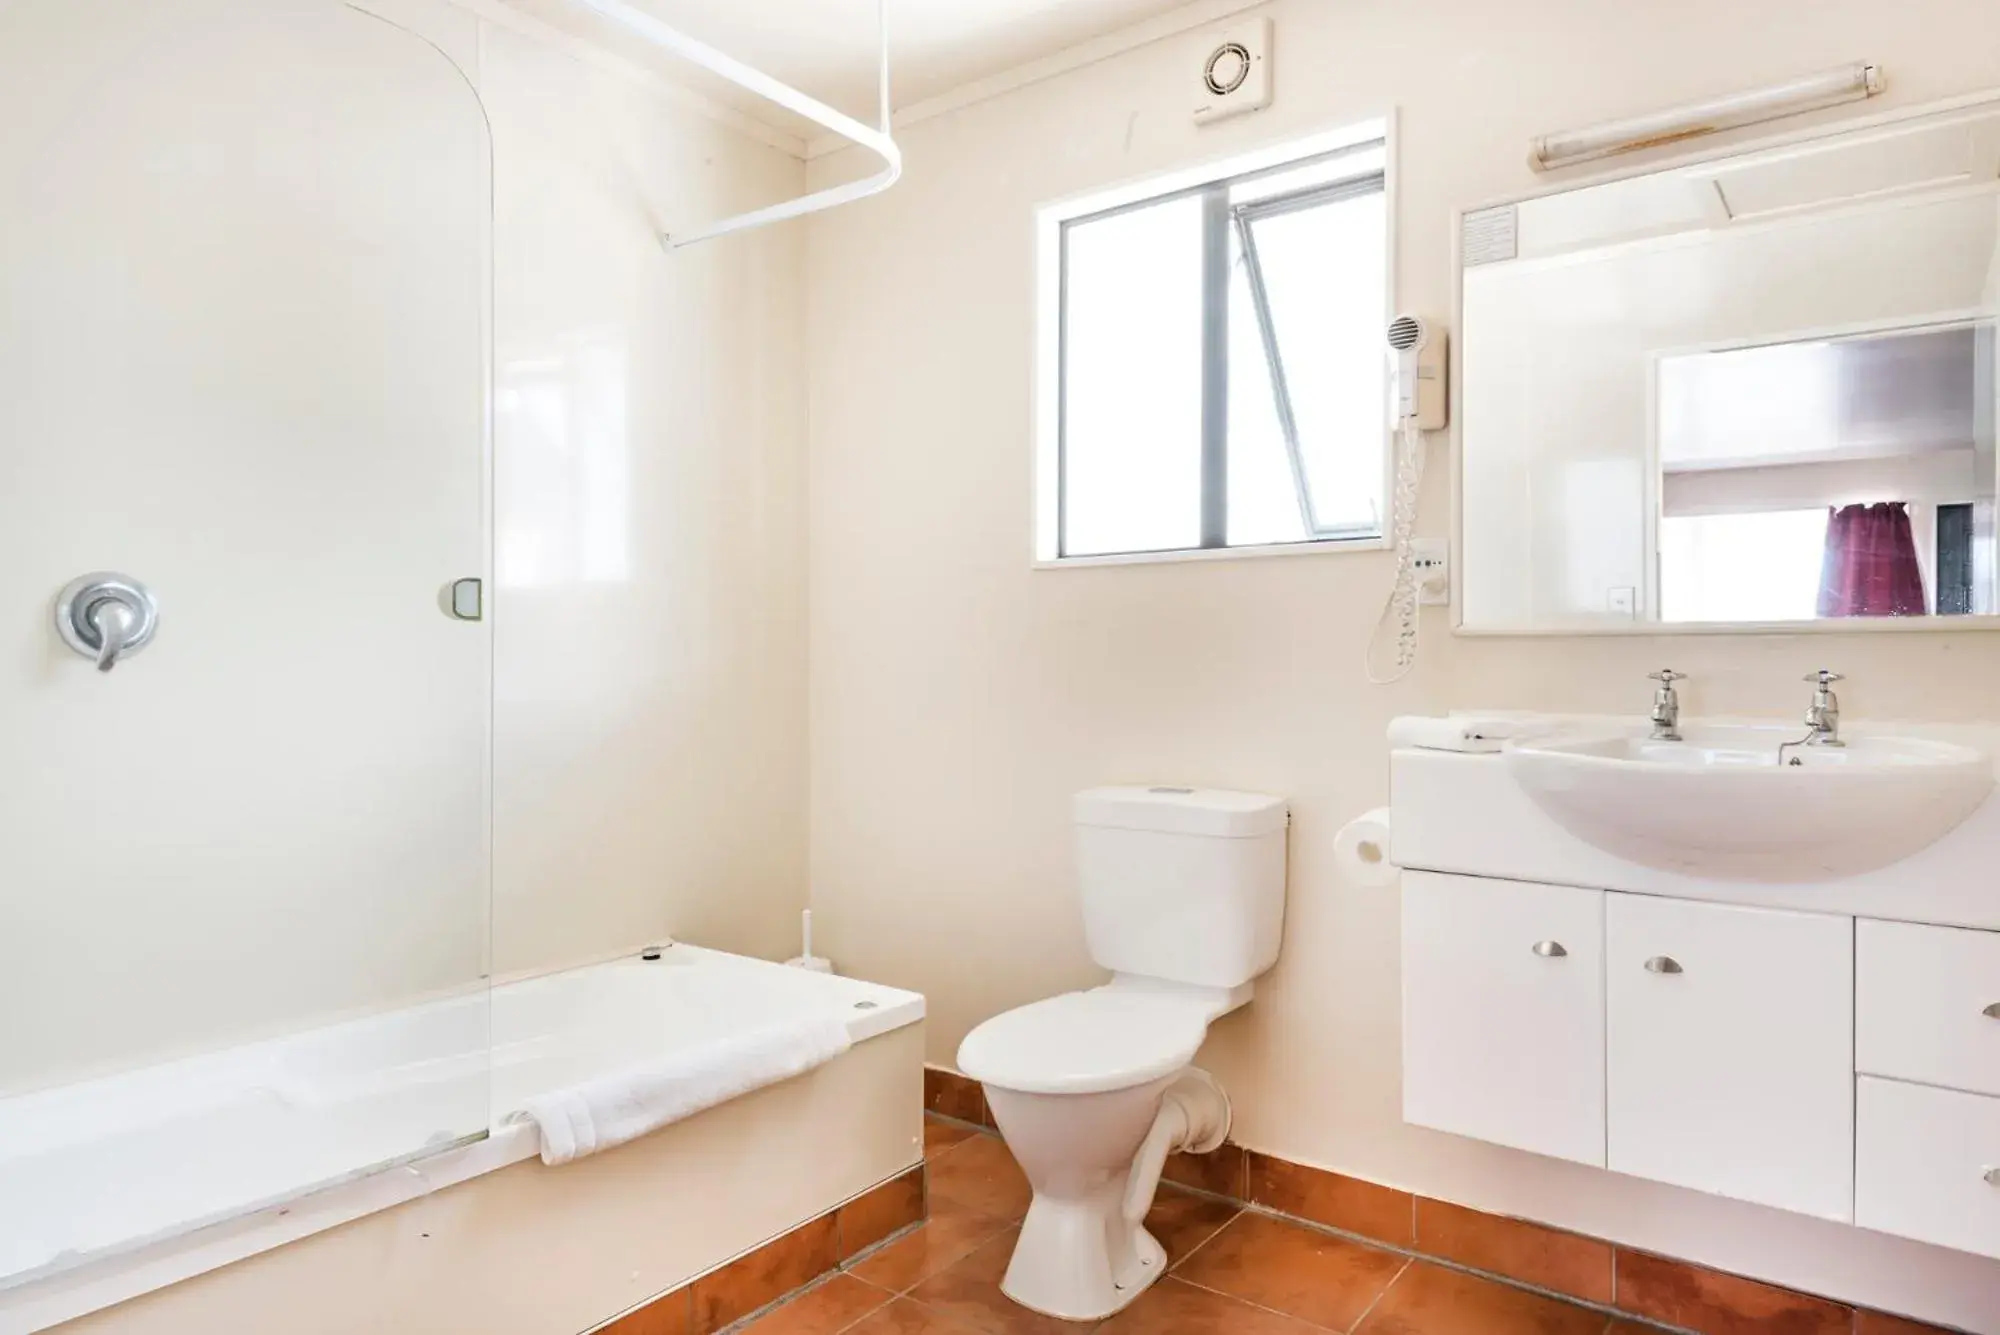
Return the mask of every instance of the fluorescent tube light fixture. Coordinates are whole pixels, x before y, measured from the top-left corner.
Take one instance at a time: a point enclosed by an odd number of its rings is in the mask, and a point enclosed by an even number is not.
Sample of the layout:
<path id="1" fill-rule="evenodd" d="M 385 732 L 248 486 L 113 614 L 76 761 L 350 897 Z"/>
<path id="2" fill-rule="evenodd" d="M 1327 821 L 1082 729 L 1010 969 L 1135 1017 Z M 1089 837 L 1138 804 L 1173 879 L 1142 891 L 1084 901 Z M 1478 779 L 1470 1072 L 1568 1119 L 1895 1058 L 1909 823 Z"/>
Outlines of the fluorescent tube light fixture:
<path id="1" fill-rule="evenodd" d="M 1870 63 L 1859 63 L 1800 77 L 1758 89 L 1730 94 L 1654 113 L 1537 137 L 1531 144 L 1530 163 L 1536 171 L 1546 171 L 1687 140 L 1743 126 L 1762 123 L 1875 96 L 1885 89 L 1880 67 Z"/>

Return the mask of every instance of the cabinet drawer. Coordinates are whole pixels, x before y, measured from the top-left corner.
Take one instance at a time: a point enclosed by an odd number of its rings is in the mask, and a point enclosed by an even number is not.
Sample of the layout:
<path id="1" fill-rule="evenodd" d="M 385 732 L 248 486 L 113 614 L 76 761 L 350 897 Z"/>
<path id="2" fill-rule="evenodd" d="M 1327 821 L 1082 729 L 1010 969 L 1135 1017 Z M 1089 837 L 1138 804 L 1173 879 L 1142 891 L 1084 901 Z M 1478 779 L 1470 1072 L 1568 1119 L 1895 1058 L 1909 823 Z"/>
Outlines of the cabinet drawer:
<path id="1" fill-rule="evenodd" d="M 2000 1257 L 2000 1099 L 1863 1076 L 1857 1082 L 1856 1222 L 1863 1227 L 1986 1256 Z"/>
<path id="2" fill-rule="evenodd" d="M 1404 1116 L 1410 1123 L 1601 1167 L 1605 1149 L 1603 949 L 1603 893 L 1581 889 L 1406 871 L 1402 879 Z"/>
<path id="3" fill-rule="evenodd" d="M 2000 933 L 1864 920 L 1857 924 L 1857 1067 L 1862 1073 L 1910 1080 L 2000 1096 Z"/>

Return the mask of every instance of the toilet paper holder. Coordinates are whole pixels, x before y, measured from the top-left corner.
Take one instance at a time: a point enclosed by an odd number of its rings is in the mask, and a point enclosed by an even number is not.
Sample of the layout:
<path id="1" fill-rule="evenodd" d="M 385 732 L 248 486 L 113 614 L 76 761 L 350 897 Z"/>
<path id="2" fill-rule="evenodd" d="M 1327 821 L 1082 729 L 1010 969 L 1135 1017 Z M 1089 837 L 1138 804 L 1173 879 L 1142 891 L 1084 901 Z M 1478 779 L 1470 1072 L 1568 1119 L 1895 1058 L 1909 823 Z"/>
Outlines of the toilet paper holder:
<path id="1" fill-rule="evenodd" d="M 1395 882 L 1399 871 L 1392 860 L 1390 811 L 1386 808 L 1376 808 L 1345 824 L 1336 836 L 1334 850 L 1336 864 L 1350 881 L 1371 888 L 1387 886 Z"/>

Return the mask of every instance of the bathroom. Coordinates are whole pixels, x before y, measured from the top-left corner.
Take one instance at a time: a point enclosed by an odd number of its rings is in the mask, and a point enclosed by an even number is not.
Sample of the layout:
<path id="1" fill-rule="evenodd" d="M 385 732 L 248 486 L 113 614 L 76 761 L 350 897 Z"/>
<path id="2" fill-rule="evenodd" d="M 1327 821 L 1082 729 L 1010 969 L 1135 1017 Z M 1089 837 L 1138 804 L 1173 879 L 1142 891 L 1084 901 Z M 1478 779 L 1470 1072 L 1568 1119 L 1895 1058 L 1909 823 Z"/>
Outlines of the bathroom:
<path id="1" fill-rule="evenodd" d="M 1669 667 L 1679 729 L 1738 719 L 1795 732 L 1829 669 L 1845 734 L 2000 752 L 2000 640 L 1988 619 L 1665 616 L 1652 493 L 1580 516 L 1607 551 L 1587 617 L 1549 611 L 1508 559 L 1563 518 L 1496 499 L 1508 460 L 1605 401 L 1497 315 L 1514 263 L 1470 264 L 1478 216 L 1890 127 L 1974 124 L 2000 92 L 2000 11 L 1968 0 L 1393 6 L 1356 0 L 977 0 L 885 6 L 892 134 L 880 136 L 883 10 L 869 0 L 9 0 L 1 5 L 0 554 L 12 666 L 0 690 L 0 1331 L 945 1332 L 1961 1331 L 2000 1335 L 2000 1190 L 1964 1198 L 1951 1230 L 1869 1227 L 1850 1181 L 1845 1212 L 1596 1163 L 1409 1116 L 1412 983 L 1409 884 L 1441 873 L 1672 895 L 1594 850 L 1575 877 L 1451 845 L 1523 806 L 1440 808 L 1412 843 L 1405 794 L 1510 759 L 1409 747 L 1390 753 L 1396 719 L 1610 718 L 1645 738 Z M 1398 677 L 1389 421 L 1365 479 L 1374 537 L 1141 559 L 1065 546 L 1053 446 L 1052 233 L 1167 194 L 1303 164 L 1373 240 L 1367 344 L 1340 371 L 1389 389 L 1388 317 L 1420 316 L 1424 477 L 1409 528 L 1449 558 Z M 1192 1059 L 1227 1094 L 1227 1141 L 1169 1162 L 1147 1220 L 1172 1269 L 1112 1312 L 1034 1310 L 1005 1277 L 1031 1196 L 963 1045 L 979 1026 L 1109 977 L 1085 930 L 1078 793 L 1161 786 L 1268 796 L 1283 808 L 1282 941 Z M 821 1051 L 761 1049 L 685 1118 L 565 1164 L 531 1105 L 666 1053 L 742 1051 L 783 1023 Z M 1880 86 L 1615 157 L 1530 163 L 1567 132 L 1631 122 L 1625 141 L 1686 128 L 1688 108 L 1867 62 Z M 1941 193 L 1987 208 L 1986 286 L 1924 307 L 1979 348 L 1994 311 L 1992 160 Z M 1963 938 L 2000 925 L 1971 888 L 1915 886 L 1906 921 Z M 1756 877 L 1773 909 L 1849 924 L 1907 912 L 1857 889 L 1815 905 Z M 2000 1036 L 1980 1032 L 1968 1076 L 1901 1080 L 1963 1099 L 1999 1094 Z M 1204 91 L 1204 58 L 1239 42 L 1256 66 L 1245 101 Z M 1889 332 L 1922 322 L 1872 309 L 1812 314 L 1792 327 Z M 95 621 L 66 586 L 96 573 L 144 587 Z M 829 207 L 704 240 L 713 224 L 830 190 Z M 1976 867 L 1982 813 L 1910 857 Z M 1395 835 L 1371 864 L 1342 832 L 1387 805 Z M 1912 273 L 1873 261 L 1848 281 L 1911 304 Z M 1158 402 L 1199 403 L 1199 376 L 1140 366 Z M 152 637 L 97 672 L 90 635 L 144 627 Z M 1676 352 L 1761 337 L 1746 329 L 1677 334 Z M 1994 954 L 1974 951 L 1974 981 L 2000 1000 Z M 1570 333 L 1632 307 L 1585 302 Z"/>

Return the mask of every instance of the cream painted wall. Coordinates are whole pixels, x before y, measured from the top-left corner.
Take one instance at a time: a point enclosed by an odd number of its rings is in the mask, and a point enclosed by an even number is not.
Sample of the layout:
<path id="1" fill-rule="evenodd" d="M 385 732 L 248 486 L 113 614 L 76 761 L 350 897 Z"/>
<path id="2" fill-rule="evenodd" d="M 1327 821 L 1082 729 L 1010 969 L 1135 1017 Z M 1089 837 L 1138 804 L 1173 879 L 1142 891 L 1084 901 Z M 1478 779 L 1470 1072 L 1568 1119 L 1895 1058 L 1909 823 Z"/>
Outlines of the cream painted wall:
<path id="1" fill-rule="evenodd" d="M 1791 715 L 1806 702 L 1800 675 L 1824 663 L 1846 671 L 1850 717 L 1991 720 L 2000 714 L 2000 636 L 1860 634 L 1684 639 L 1464 639 L 1431 612 L 1417 675 L 1393 689 L 1366 685 L 1361 655 L 1391 575 L 1388 556 L 1344 554 L 1045 571 L 1030 569 L 1032 210 L 1038 203 L 1396 109 L 1399 114 L 1399 305 L 1449 315 L 1453 209 L 1535 189 L 1525 162 L 1528 136 L 1859 58 L 1885 64 L 1895 105 L 2000 85 L 2000 10 L 1978 0 L 1784 0 L 1643 6 L 1559 0 L 1505 6 L 1450 0 L 1424 5 L 1278 0 L 1278 103 L 1266 114 L 1199 132 L 1188 123 L 1184 49 L 1155 45 L 908 128 L 906 181 L 886 197 L 814 220 L 810 242 L 812 886 L 828 952 L 848 971 L 928 994 L 931 1061 L 948 1065 L 967 1028 L 1001 1009 L 1098 979 L 1083 944 L 1067 854 L 1066 796 L 1092 783 L 1166 780 L 1286 793 L 1295 809 L 1286 953 L 1249 1008 L 1219 1025 L 1203 1058 L 1233 1090 L 1243 1142 L 1285 1156 L 1976 1330 L 2000 1333 L 2000 1264 L 1414 1130 L 1399 1118 L 1397 896 L 1346 885 L 1330 859 L 1337 828 L 1386 796 L 1385 724 L 1394 713 L 1486 706 L 1639 712 L 1649 698 L 1643 674 L 1664 662 L 1691 673 L 1690 710 Z M 1448 450 L 1435 446 L 1423 530 L 1448 529 Z M 816 179 L 854 171 L 844 154 L 815 163 Z"/>

